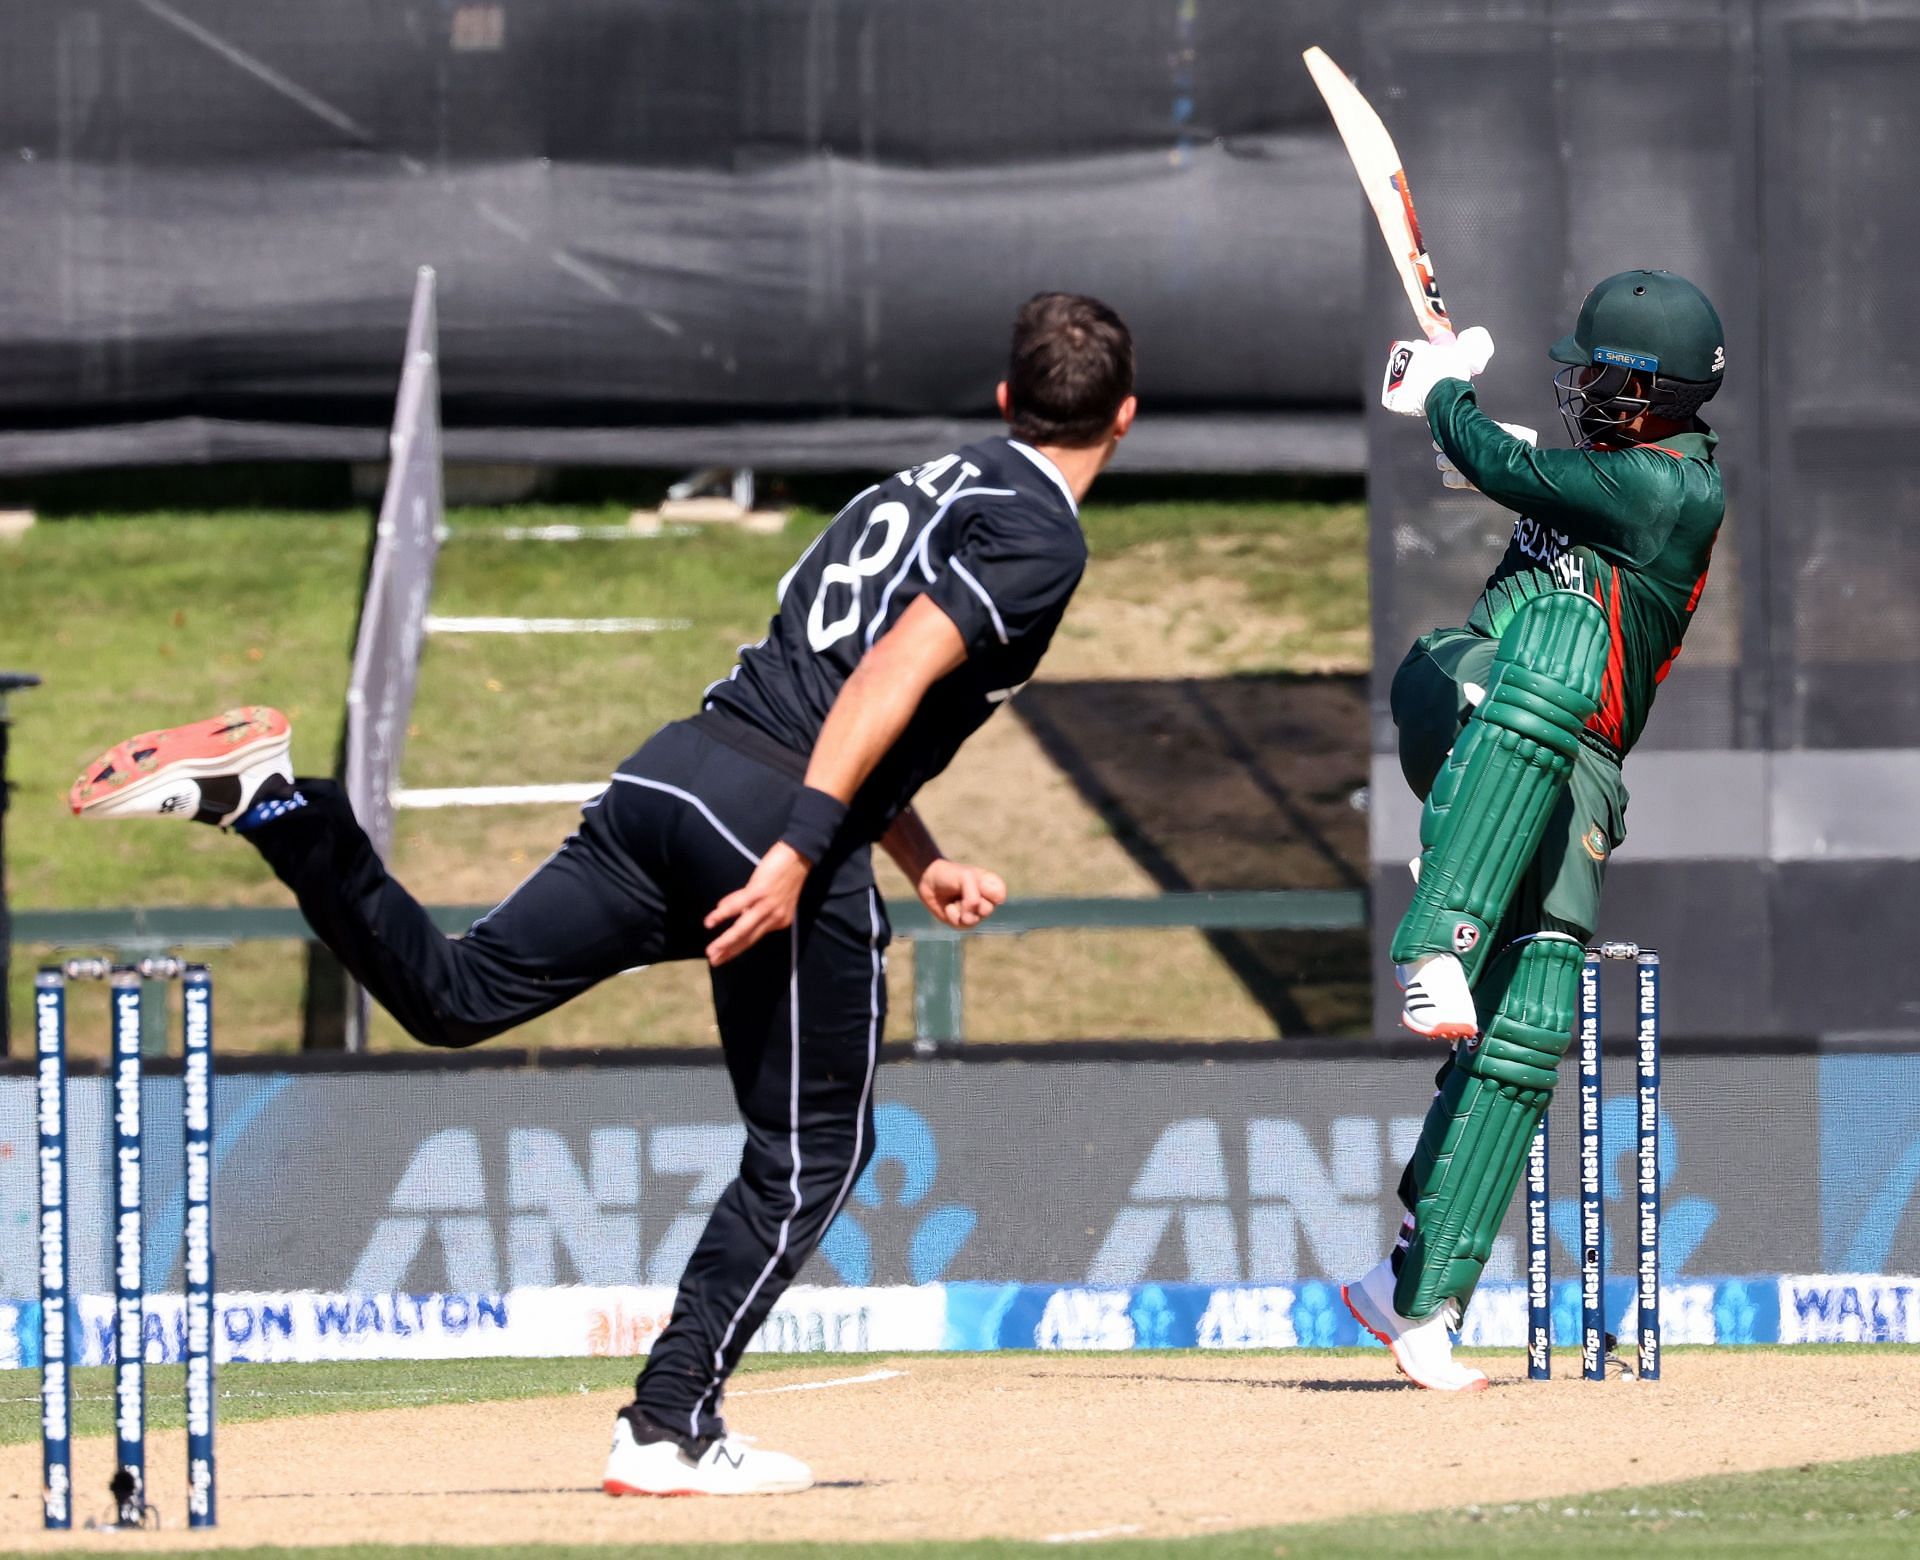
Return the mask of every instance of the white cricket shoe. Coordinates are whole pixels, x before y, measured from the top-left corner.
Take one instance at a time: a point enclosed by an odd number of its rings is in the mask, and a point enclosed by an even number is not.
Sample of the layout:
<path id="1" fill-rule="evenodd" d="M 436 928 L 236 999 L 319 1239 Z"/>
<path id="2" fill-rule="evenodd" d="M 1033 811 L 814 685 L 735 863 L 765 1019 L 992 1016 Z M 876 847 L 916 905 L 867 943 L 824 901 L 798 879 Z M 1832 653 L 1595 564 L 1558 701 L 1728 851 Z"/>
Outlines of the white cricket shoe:
<path id="1" fill-rule="evenodd" d="M 1449 1327 L 1458 1322 L 1458 1303 L 1450 1302 L 1430 1318 L 1417 1323 L 1399 1315 L 1393 1306 L 1395 1278 L 1390 1259 L 1383 1259 L 1362 1278 L 1342 1288 L 1343 1300 L 1362 1327 L 1390 1350 L 1401 1373 L 1416 1386 L 1433 1390 L 1467 1392 L 1486 1390 L 1489 1383 L 1484 1373 L 1453 1360 Z"/>
<path id="2" fill-rule="evenodd" d="M 1478 1017 L 1471 989 L 1459 959 L 1449 952 L 1429 955 L 1396 967 L 1396 976 L 1404 992 L 1401 1024 L 1420 1037 L 1451 1041 L 1472 1040 L 1478 1033 Z"/>
<path id="3" fill-rule="evenodd" d="M 285 714 L 268 706 L 249 706 L 175 728 L 140 734 L 110 749 L 88 765 L 70 789 L 69 804 L 75 816 L 98 819 L 130 817 L 179 818 L 226 826 L 245 811 L 267 779 L 292 780 L 288 757 L 292 728 Z"/>
<path id="4" fill-rule="evenodd" d="M 766 1495 L 796 1493 L 810 1488 L 814 1479 L 808 1466 L 792 1456 L 758 1448 L 740 1436 L 728 1436 L 709 1445 L 697 1459 L 689 1456 L 678 1441 L 660 1432 L 658 1439 L 637 1440 L 631 1421 L 624 1413 L 617 1417 L 603 1479 L 603 1491 L 612 1496 Z"/>

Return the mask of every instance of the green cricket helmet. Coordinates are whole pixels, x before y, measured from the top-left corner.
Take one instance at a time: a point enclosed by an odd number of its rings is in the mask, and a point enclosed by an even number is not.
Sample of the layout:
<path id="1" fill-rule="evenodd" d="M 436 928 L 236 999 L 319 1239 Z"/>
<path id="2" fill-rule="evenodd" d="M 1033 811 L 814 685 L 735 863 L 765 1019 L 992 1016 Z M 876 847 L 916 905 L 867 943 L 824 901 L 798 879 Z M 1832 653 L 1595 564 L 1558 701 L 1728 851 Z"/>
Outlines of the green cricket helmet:
<path id="1" fill-rule="evenodd" d="M 1549 357 L 1566 366 L 1555 378 L 1561 412 L 1576 443 L 1589 448 L 1649 410 L 1657 417 L 1677 421 L 1690 420 L 1721 386 L 1725 365 L 1724 332 L 1714 305 L 1695 285 L 1670 271 L 1641 269 L 1619 273 L 1598 283 L 1584 300 L 1573 331 L 1550 347 Z"/>

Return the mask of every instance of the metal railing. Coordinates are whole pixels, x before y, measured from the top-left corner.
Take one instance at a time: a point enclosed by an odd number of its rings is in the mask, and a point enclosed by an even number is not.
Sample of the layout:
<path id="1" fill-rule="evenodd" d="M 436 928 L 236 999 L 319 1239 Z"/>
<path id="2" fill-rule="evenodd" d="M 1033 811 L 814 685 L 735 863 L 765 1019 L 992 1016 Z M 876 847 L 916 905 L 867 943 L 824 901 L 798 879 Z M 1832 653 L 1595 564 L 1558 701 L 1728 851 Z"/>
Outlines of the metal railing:
<path id="1" fill-rule="evenodd" d="M 1359 930 L 1367 926 L 1367 898 L 1362 891 L 1332 889 L 1178 893 L 1132 898 L 1038 898 L 1010 901 L 979 927 L 964 932 L 941 925 L 917 902 L 889 907 L 897 937 L 915 944 L 914 1013 L 916 1047 L 929 1051 L 961 1043 L 965 1037 L 965 946 L 970 939 L 1073 930 L 1125 931 L 1180 930 L 1257 932 Z M 125 960 L 183 948 L 217 948 L 242 942 L 308 940 L 313 936 L 297 908 L 172 907 L 168 908 L 21 912 L 13 918 L 15 943 L 110 950 Z M 436 926 L 458 934 L 491 907 L 478 905 L 427 906 Z"/>

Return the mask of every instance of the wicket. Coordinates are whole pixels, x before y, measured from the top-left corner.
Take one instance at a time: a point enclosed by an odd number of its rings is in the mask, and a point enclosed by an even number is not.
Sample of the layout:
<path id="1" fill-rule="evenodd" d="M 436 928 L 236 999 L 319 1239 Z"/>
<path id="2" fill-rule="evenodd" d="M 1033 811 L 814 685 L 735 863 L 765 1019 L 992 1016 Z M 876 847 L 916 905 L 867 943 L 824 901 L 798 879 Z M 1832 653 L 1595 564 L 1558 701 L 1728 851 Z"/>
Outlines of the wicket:
<path id="1" fill-rule="evenodd" d="M 145 1454 L 142 981 L 179 979 L 183 990 L 183 1267 L 189 1527 L 215 1525 L 213 1358 L 212 1119 L 213 992 L 208 967 L 159 956 L 131 966 L 84 958 L 39 970 L 35 983 L 42 1361 L 43 1526 L 52 1530 L 72 1527 L 70 1370 L 77 1318 L 69 1283 L 66 992 L 70 980 L 106 981 L 110 990 L 110 1083 L 114 1125 L 113 1258 L 116 1463 L 111 1485 L 115 1528 L 145 1528 L 154 1513 L 146 1497 Z"/>
<path id="2" fill-rule="evenodd" d="M 1629 942 L 1606 942 L 1588 951 L 1582 970 L 1576 1035 L 1579 1085 L 1579 1218 L 1582 1375 L 1589 1380 L 1605 1380 L 1611 1338 L 1605 1327 L 1606 1236 L 1604 1212 L 1603 1077 L 1601 1033 L 1601 972 L 1605 961 L 1632 961 L 1636 968 L 1636 1311 L 1636 1358 L 1633 1376 L 1655 1382 L 1660 1376 L 1660 1274 L 1659 1270 L 1660 1180 L 1661 961 L 1658 952 Z M 1526 1170 L 1527 1296 L 1527 1350 L 1529 1379 L 1546 1380 L 1551 1375 L 1552 1295 L 1549 1247 L 1551 1228 L 1547 1118 L 1543 1114 L 1531 1143 Z"/>

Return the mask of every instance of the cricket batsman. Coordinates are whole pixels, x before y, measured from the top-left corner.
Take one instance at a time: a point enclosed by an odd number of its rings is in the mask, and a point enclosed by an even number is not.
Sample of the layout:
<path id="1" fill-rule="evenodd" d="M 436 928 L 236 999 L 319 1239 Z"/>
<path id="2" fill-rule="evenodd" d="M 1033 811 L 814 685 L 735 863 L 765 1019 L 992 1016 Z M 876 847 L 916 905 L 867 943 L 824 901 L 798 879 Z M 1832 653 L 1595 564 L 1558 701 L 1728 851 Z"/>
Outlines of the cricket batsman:
<path id="1" fill-rule="evenodd" d="M 1573 332 L 1551 346 L 1559 405 L 1575 447 L 1543 450 L 1482 412 L 1471 381 L 1493 353 L 1485 330 L 1394 345 L 1382 396 L 1388 411 L 1427 418 L 1447 485 L 1473 487 L 1517 515 L 1510 542 L 1463 627 L 1434 630 L 1413 644 L 1390 691 L 1403 774 L 1423 805 L 1415 896 L 1391 943 L 1408 1030 L 1454 1044 L 1399 1191 L 1407 1213 L 1394 1251 L 1342 1293 L 1359 1323 L 1392 1350 L 1401 1372 L 1422 1388 L 1482 1390 L 1486 1376 L 1452 1359 L 1451 1339 L 1488 1259 L 1571 1036 L 1585 947 L 1594 930 L 1607 860 L 1625 838 L 1622 763 L 1638 738 L 1700 600 L 1725 507 L 1713 433 L 1696 415 L 1722 384 L 1725 339 L 1715 308 L 1696 286 L 1667 270 L 1632 270 L 1602 280 L 1584 300 Z"/>
<path id="2" fill-rule="evenodd" d="M 740 1167 L 688 1259 L 670 1317 L 615 1424 L 602 1484 L 609 1495 L 755 1495 L 804 1491 L 813 1480 L 805 1462 L 727 1433 L 724 1389 L 744 1350 L 838 1213 L 874 1152 L 874 1083 L 885 1014 L 884 953 L 891 933 L 869 859 L 875 843 L 890 853 L 933 916 L 954 929 L 978 925 L 1007 895 L 998 874 L 947 858 L 912 804 L 915 794 L 1036 671 L 1088 559 L 1078 506 L 1136 417 L 1133 340 L 1118 314 L 1094 298 L 1046 292 L 1020 309 L 999 402 L 1009 430 L 880 480 L 853 498 L 782 579 L 769 632 L 707 691 L 699 711 L 658 731 L 619 766 L 572 836 L 509 897 L 452 940 L 386 870 L 335 782 L 291 775 L 287 718 L 263 706 L 128 740 L 86 767 L 69 798 L 82 818 L 182 818 L 230 828 L 261 852 L 346 969 L 421 1043 L 469 1047 L 552 1009 L 621 971 L 679 958 L 707 961 L 724 1060 L 746 1132 Z"/>

